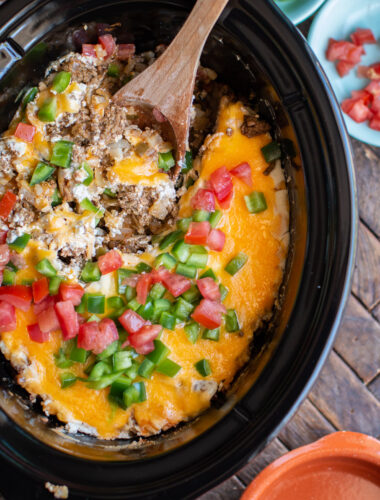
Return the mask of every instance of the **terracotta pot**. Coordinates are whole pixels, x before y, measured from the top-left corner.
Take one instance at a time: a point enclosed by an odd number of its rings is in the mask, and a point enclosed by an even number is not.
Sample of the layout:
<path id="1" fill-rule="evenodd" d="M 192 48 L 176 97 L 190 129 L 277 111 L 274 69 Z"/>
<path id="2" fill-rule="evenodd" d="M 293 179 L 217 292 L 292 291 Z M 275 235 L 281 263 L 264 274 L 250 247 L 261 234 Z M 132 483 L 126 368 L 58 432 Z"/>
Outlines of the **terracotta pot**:
<path id="1" fill-rule="evenodd" d="M 343 431 L 331 434 L 311 444 L 294 450 L 279 458 L 261 472 L 245 491 L 241 500 L 380 500 L 380 441 L 364 434 Z"/>

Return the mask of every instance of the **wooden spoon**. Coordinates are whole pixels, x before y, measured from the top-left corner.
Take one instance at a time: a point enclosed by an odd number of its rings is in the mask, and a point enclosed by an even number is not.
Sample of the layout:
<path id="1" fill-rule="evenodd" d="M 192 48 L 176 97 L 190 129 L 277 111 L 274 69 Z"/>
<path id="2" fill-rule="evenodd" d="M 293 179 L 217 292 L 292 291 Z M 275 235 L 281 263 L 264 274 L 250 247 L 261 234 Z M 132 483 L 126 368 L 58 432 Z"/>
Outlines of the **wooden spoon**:
<path id="1" fill-rule="evenodd" d="M 175 178 L 178 174 L 188 145 L 188 137 L 190 122 L 190 113 L 196 74 L 202 49 L 209 34 L 228 0 L 198 0 L 191 13 L 181 29 L 170 45 L 160 57 L 150 66 L 119 90 L 113 97 L 115 103 L 122 106 L 131 105 L 141 111 L 145 116 L 149 113 L 148 121 L 154 126 L 160 125 L 161 127 L 175 144 L 177 164 L 173 174 Z"/>

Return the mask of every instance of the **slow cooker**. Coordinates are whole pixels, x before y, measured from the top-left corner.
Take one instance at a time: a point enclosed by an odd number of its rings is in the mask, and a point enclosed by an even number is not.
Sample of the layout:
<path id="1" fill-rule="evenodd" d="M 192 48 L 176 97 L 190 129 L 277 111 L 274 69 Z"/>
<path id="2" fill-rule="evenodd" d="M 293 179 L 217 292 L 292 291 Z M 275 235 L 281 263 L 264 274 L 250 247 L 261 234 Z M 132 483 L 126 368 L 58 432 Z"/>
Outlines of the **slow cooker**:
<path id="1" fill-rule="evenodd" d="M 151 439 L 136 441 L 103 441 L 87 436 L 71 436 L 64 433 L 53 419 L 43 418 L 37 406 L 27 404 L 21 390 L 13 383 L 9 365 L 3 359 L 1 363 L 0 428 L 0 450 L 3 456 L 35 478 L 57 484 L 66 484 L 71 492 L 83 497 L 112 499 L 143 498 L 187 499 L 195 497 L 231 475 L 262 449 L 289 419 L 306 395 L 320 370 L 333 342 L 349 291 L 354 258 L 356 227 L 355 183 L 349 142 L 338 104 L 318 62 L 302 36 L 270 0 L 230 0 L 205 47 L 202 60 L 239 94 L 248 96 L 252 90 L 263 98 L 264 114 L 276 113 L 276 106 L 265 106 L 270 100 L 280 103 L 290 126 L 283 126 L 283 133 L 295 141 L 301 158 L 298 165 L 283 165 L 288 170 L 291 211 L 291 247 L 282 294 L 282 306 L 271 326 L 256 334 L 256 342 L 250 363 L 237 378 L 230 391 L 215 400 L 211 409 L 193 421 Z M 11 0 L 0 6 L 0 128 L 4 130 L 16 108 L 15 97 L 27 84 L 38 82 L 49 61 L 73 48 L 72 30 L 88 22 L 119 23 L 119 41 L 136 43 L 138 51 L 147 50 L 159 43 L 169 43 L 195 3 L 189 0 L 32 0 Z"/>

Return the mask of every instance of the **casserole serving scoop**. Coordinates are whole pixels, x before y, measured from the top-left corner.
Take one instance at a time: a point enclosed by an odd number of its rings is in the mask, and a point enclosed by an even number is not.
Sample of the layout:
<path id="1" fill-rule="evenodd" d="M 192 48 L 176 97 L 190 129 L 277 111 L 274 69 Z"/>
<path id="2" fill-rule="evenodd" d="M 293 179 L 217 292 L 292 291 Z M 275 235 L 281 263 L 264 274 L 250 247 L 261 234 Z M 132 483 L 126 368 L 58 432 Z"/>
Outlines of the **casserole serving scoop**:
<path id="1" fill-rule="evenodd" d="M 174 178 L 178 175 L 187 147 L 190 119 L 190 115 L 195 79 L 201 53 L 207 38 L 228 0 L 198 0 L 189 16 L 181 29 L 164 53 L 150 66 L 132 80 L 123 86 L 113 97 L 115 103 L 122 106 L 132 106 L 137 111 L 140 125 L 159 127 L 166 136 L 175 144 L 176 156 L 176 164 L 173 174 Z"/>

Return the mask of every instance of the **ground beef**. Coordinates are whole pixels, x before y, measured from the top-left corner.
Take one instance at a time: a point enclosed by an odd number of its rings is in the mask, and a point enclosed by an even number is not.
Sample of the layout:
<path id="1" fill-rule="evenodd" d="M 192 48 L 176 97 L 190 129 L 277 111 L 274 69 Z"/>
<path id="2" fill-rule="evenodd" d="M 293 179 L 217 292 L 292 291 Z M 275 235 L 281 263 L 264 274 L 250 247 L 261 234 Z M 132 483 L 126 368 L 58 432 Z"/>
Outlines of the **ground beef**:
<path id="1" fill-rule="evenodd" d="M 88 84 L 92 86 L 99 86 L 101 82 L 105 75 L 108 68 L 108 62 L 106 63 L 96 65 L 91 65 L 86 62 L 82 61 L 79 55 L 77 53 L 71 57 L 63 61 L 57 71 L 66 71 L 71 73 L 71 77 L 73 81 L 80 83 Z"/>
<path id="2" fill-rule="evenodd" d="M 126 108 L 118 106 L 112 103 L 111 103 L 106 107 L 103 118 L 99 124 L 99 128 L 97 132 L 105 144 L 110 144 L 116 141 L 122 135 L 123 131 L 130 125 L 130 121 L 128 118 L 128 112 Z"/>
<path id="3" fill-rule="evenodd" d="M 12 212 L 12 216 L 8 218 L 7 224 L 11 230 L 14 229 L 20 228 L 31 223 L 35 221 L 37 217 L 37 213 L 35 209 L 32 204 L 27 201 L 23 199 L 19 199 L 16 203 Z"/>
<path id="4" fill-rule="evenodd" d="M 246 137 L 251 138 L 264 133 L 270 131 L 270 125 L 266 122 L 259 120 L 257 116 L 249 115 L 244 115 L 244 121 L 241 127 L 241 131 L 243 135 L 248 136 Z"/>

